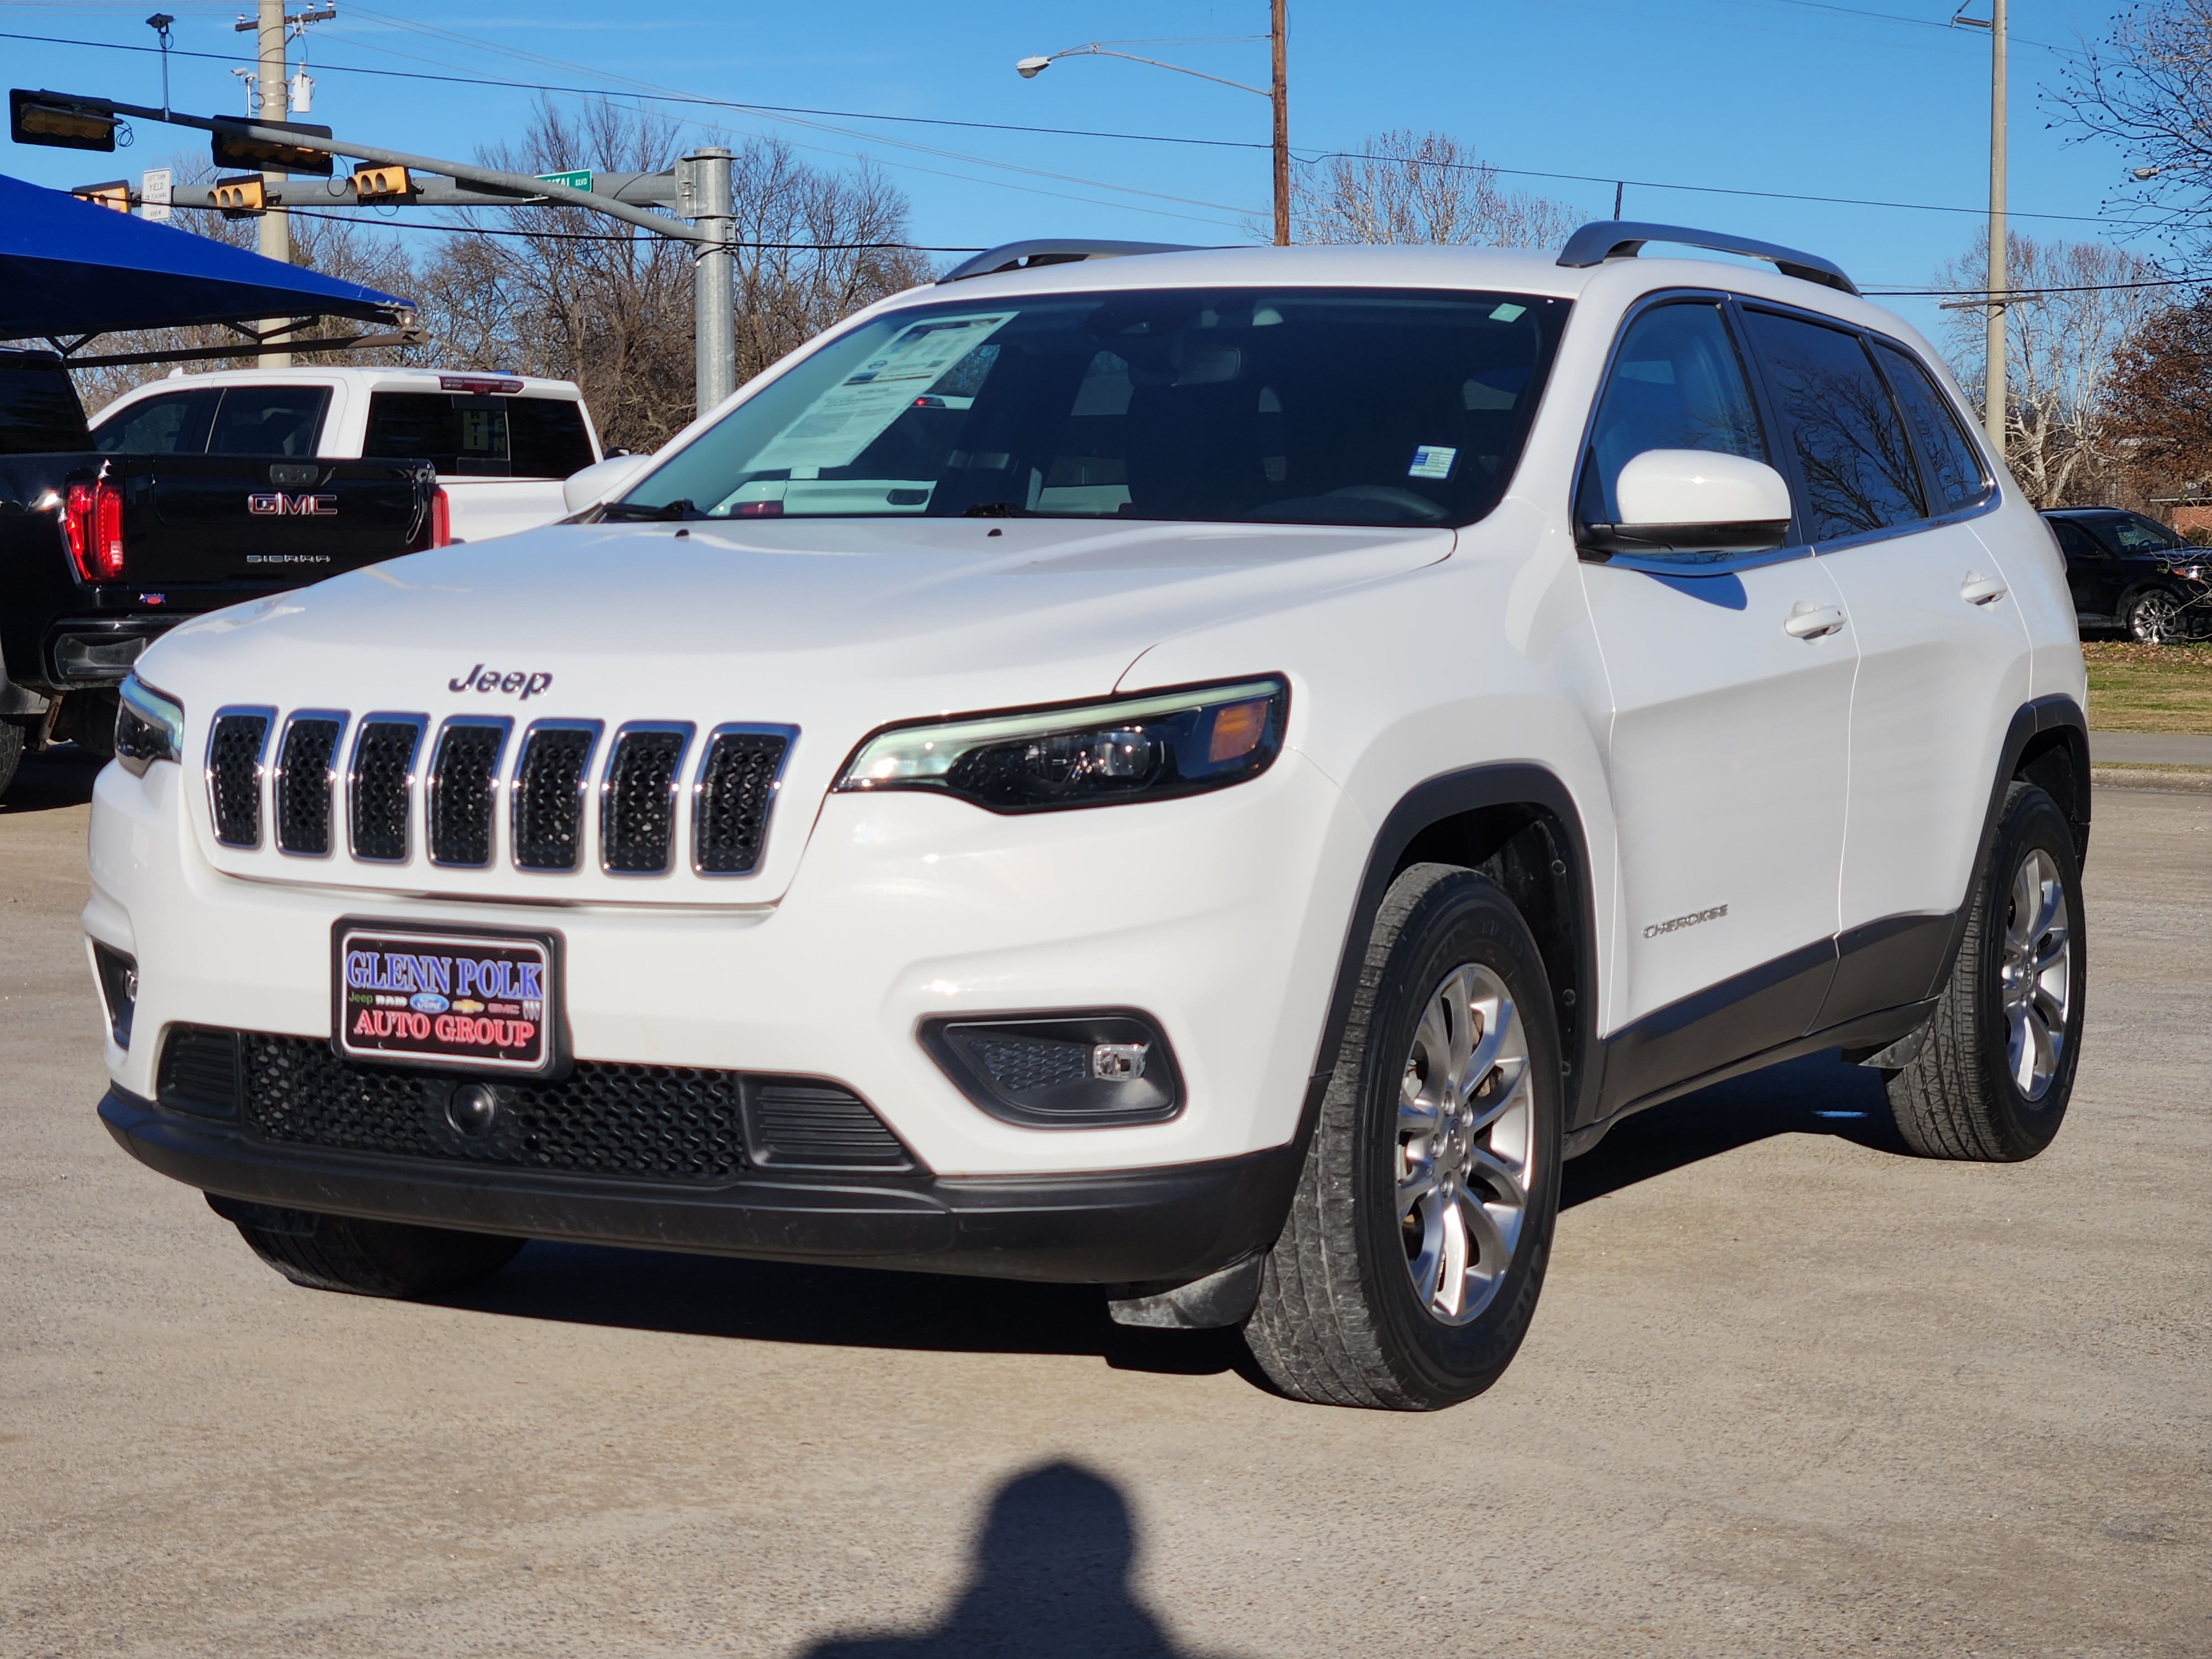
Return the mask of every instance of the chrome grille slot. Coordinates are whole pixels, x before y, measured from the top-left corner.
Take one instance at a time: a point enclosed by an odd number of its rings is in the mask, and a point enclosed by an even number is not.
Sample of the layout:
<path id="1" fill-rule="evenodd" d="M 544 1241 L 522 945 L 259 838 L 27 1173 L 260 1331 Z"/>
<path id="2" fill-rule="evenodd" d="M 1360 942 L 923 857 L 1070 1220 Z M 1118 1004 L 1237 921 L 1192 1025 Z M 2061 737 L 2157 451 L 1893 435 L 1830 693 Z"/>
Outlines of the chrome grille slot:
<path id="1" fill-rule="evenodd" d="M 665 872 L 669 867 L 673 841 L 678 781 L 683 757 L 693 728 L 687 725 L 631 725 L 618 732 L 602 787 L 600 817 L 600 854 L 603 868 L 612 873 L 647 874 Z"/>
<path id="2" fill-rule="evenodd" d="M 349 780 L 351 852 L 357 860 L 404 863 L 410 855 L 410 809 L 416 764 L 427 720 L 422 716 L 372 715 L 364 718 L 356 736 Z"/>
<path id="3" fill-rule="evenodd" d="M 429 773 L 426 807 L 428 846 L 432 862 L 441 865 L 483 868 L 491 862 L 499 762 L 512 722 L 505 718 L 463 717 L 449 720 L 441 731 Z"/>
<path id="4" fill-rule="evenodd" d="M 526 735 L 513 781 L 511 856 L 519 869 L 567 872 L 577 869 L 580 861 L 585 803 L 592 756 L 601 728 L 598 722 L 544 721 L 533 724 Z"/>
<path id="5" fill-rule="evenodd" d="M 702 875 L 750 875 L 758 866 L 782 769 L 797 733 L 795 728 L 723 726 L 710 733 L 696 786 L 692 827 L 694 868 Z"/>
<path id="6" fill-rule="evenodd" d="M 335 759 L 346 715 L 337 711 L 301 711 L 289 716 L 279 747 L 273 784 L 276 840 L 281 851 L 297 855 L 324 856 L 331 852 L 331 791 Z"/>
<path id="7" fill-rule="evenodd" d="M 261 785 L 262 764 L 274 709 L 227 709 L 218 711 L 210 731 L 206 765 L 210 807 L 217 841 L 226 847 L 256 848 L 261 842 Z"/>

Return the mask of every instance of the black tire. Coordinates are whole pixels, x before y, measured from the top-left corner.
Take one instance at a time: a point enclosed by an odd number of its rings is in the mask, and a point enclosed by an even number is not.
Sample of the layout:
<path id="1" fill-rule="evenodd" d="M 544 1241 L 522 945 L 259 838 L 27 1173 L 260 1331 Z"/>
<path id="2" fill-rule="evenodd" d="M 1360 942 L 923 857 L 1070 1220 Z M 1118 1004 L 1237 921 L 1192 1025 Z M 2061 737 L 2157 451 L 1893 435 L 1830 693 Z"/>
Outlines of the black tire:
<path id="1" fill-rule="evenodd" d="M 269 1206 L 209 1194 L 210 1207 L 233 1223 L 256 1255 L 295 1284 L 309 1288 L 386 1297 L 424 1297 L 453 1291 L 487 1279 L 513 1259 L 526 1240 Z"/>
<path id="2" fill-rule="evenodd" d="M 12 782 L 27 745 L 27 733 L 21 724 L 12 720 L 0 720 L 0 799 L 3 799 Z"/>
<path id="3" fill-rule="evenodd" d="M 2122 610 L 2121 623 L 2130 637 L 2139 642 L 2164 644 L 2175 643 L 2190 639 L 2195 630 L 2191 620 L 2185 613 L 2183 601 L 2172 593 L 2156 587 L 2142 590 L 2128 598 Z"/>
<path id="4" fill-rule="evenodd" d="M 1564 1090 L 1551 988 L 1530 930 L 1504 894 L 1486 877 L 1458 866 L 1426 864 L 1411 866 L 1394 881 L 1376 917 L 1339 1054 L 1283 1232 L 1265 1260 L 1257 1305 L 1243 1332 L 1252 1358 L 1284 1395 L 1310 1402 L 1399 1410 L 1437 1410 L 1480 1394 L 1504 1371 L 1530 1325 L 1545 1274 L 1558 1206 Z M 1395 1198 L 1401 1155 L 1401 1091 L 1417 1072 L 1415 1043 L 1431 1003 L 1464 965 L 1495 976 L 1518 1012 L 1528 1089 L 1525 1112 L 1517 1108 L 1525 1200 L 1510 1249 L 1482 1257 L 1502 1264 L 1492 1287 L 1466 1322 L 1450 1323 L 1415 1286 L 1415 1237 Z M 1485 1098 L 1501 1073 L 1468 1100 Z"/>
<path id="5" fill-rule="evenodd" d="M 1927 1158 L 2014 1163 L 2034 1157 L 2051 1143 L 2064 1118 L 2078 1062 L 2086 994 L 2087 963 L 2079 858 L 2071 827 L 2055 801 L 2039 787 L 2017 781 L 2010 784 L 1986 864 L 1977 882 L 1964 937 L 1917 1054 L 1901 1069 L 1887 1074 L 1887 1091 L 1899 1133 L 1913 1151 Z M 2008 936 L 2037 925 L 2020 918 L 2014 885 L 2031 857 L 2048 860 L 2063 908 L 2065 994 L 2051 1075 L 2021 1084 L 2008 988 Z M 2031 994 L 2027 1015 L 2049 1027 L 2047 1004 Z M 2028 944 L 2039 952 L 2052 936 L 2039 933 Z"/>

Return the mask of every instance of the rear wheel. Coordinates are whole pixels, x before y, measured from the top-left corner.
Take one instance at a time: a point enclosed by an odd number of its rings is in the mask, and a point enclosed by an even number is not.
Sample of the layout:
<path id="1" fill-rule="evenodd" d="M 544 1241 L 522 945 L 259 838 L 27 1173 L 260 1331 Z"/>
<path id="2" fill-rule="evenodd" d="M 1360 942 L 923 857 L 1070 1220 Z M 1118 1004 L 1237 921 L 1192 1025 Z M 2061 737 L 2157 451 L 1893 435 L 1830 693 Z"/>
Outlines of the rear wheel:
<path id="1" fill-rule="evenodd" d="M 2021 1161 L 2048 1146 L 2063 1120 L 2078 1061 L 2087 974 L 2079 863 L 2072 829 L 2052 798 L 2034 785 L 2016 781 L 2010 785 L 1987 864 L 1973 898 L 1965 936 L 1917 1054 L 1887 1080 L 1893 1115 L 1903 1139 L 1923 1156 L 1963 1160 Z"/>
<path id="2" fill-rule="evenodd" d="M 1487 878 L 1455 866 L 1419 865 L 1394 881 L 1378 915 L 1339 1056 L 1284 1231 L 1265 1261 L 1259 1301 L 1244 1334 L 1255 1361 L 1284 1394 L 1314 1402 L 1406 1410 L 1438 1409 L 1481 1393 L 1504 1372 L 1528 1328 L 1540 1289 L 1558 1205 L 1563 1087 L 1550 988 L 1534 938 L 1510 901 Z"/>
<path id="3" fill-rule="evenodd" d="M 27 734 L 23 726 L 16 720 L 0 719 L 0 799 L 3 799 L 13 781 L 27 744 Z"/>
<path id="4" fill-rule="evenodd" d="M 490 1277 L 514 1258 L 525 1240 L 283 1208 L 209 1194 L 210 1207 L 233 1223 L 259 1258 L 297 1285 L 390 1298 L 422 1297 L 459 1290 Z"/>

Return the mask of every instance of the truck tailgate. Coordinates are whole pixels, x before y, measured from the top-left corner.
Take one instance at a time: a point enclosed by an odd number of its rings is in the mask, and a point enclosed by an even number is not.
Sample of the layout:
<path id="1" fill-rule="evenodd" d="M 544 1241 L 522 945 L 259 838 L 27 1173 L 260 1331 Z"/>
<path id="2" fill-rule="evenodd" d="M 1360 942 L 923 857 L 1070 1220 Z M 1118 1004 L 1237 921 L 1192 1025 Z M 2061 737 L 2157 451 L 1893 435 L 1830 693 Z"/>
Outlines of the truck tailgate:
<path id="1" fill-rule="evenodd" d="M 132 584 L 179 585 L 248 580 L 294 586 L 407 552 L 422 538 L 436 480 L 428 463 L 200 455 L 116 457 L 125 497 L 126 568 Z"/>

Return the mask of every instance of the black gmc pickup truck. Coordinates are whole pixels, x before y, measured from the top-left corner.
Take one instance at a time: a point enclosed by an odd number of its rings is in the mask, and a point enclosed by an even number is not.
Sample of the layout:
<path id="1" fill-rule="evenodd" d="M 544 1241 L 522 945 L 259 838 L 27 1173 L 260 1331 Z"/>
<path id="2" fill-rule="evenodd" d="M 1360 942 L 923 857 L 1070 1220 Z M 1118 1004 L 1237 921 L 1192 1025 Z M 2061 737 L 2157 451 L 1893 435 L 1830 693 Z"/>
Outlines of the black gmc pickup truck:
<path id="1" fill-rule="evenodd" d="M 190 455 L 97 453 L 73 381 L 54 353 L 0 350 L 0 795 L 23 752 L 66 739 L 100 755 L 112 753 L 117 686 L 151 639 L 191 616 L 295 587 L 443 540 L 434 466 L 428 461 L 318 459 L 313 433 L 271 409 L 262 420 L 244 407 L 222 422 L 222 447 Z"/>

